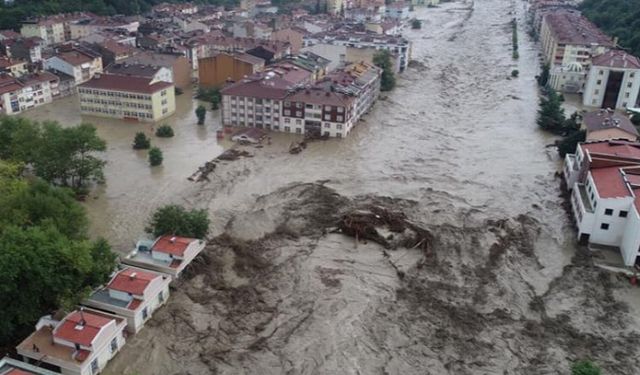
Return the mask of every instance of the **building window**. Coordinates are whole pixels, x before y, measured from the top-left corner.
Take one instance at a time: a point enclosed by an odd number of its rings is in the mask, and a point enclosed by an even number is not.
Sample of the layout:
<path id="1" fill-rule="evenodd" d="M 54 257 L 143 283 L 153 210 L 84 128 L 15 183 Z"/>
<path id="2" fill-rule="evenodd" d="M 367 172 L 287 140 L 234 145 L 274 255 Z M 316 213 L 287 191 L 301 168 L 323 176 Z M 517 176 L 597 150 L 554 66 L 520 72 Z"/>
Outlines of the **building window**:
<path id="1" fill-rule="evenodd" d="M 98 372 L 99 368 L 98 367 L 98 360 L 96 357 L 91 363 L 91 370 L 93 374 L 99 373 Z"/>
<path id="2" fill-rule="evenodd" d="M 341 124 L 337 124 L 336 127 L 337 128 L 335 129 L 342 130 L 342 125 Z"/>
<path id="3" fill-rule="evenodd" d="M 289 124 L 291 121 L 291 119 L 289 118 L 285 118 L 284 120 L 284 124 L 285 123 Z"/>
<path id="4" fill-rule="evenodd" d="M 595 95 L 598 95 L 599 94 L 599 90 L 596 89 L 594 92 Z"/>
<path id="5" fill-rule="evenodd" d="M 284 110 L 284 114 L 285 116 L 289 116 L 291 115 L 291 111 L 287 109 Z"/>
<path id="6" fill-rule="evenodd" d="M 597 80 L 597 85 L 601 85 L 602 81 L 601 80 Z"/>
<path id="7" fill-rule="evenodd" d="M 325 114 L 324 116 L 324 120 L 330 120 L 331 116 L 330 118 L 330 114 Z"/>
<path id="8" fill-rule="evenodd" d="M 628 214 L 628 211 L 621 210 L 619 213 L 619 217 L 626 218 Z"/>
<path id="9" fill-rule="evenodd" d="M 601 223 L 600 229 L 601 228 L 603 230 L 608 230 L 609 228 L 609 224 L 607 223 Z"/>
<path id="10" fill-rule="evenodd" d="M 631 88 L 632 86 L 632 82 L 629 82 L 627 85 L 628 88 Z"/>
<path id="11" fill-rule="evenodd" d="M 325 105 L 324 108 L 325 111 L 331 111 L 331 106 Z"/>
<path id="12" fill-rule="evenodd" d="M 336 137 L 338 138 L 342 138 L 342 133 L 338 132 L 337 134 L 336 132 Z"/>
<path id="13" fill-rule="evenodd" d="M 612 216 L 613 214 L 613 209 L 611 209 L 607 208 L 606 210 L 605 208 L 604 214 L 608 216 Z"/>
<path id="14" fill-rule="evenodd" d="M 159 295 L 158 293 L 158 299 L 159 303 L 163 303 L 164 301 L 164 295 L 163 291 L 160 291 Z"/>
<path id="15" fill-rule="evenodd" d="M 302 117 L 302 111 L 296 111 L 296 116 L 298 117 Z"/>
<path id="16" fill-rule="evenodd" d="M 113 338 L 110 344 L 110 350 L 113 355 L 117 350 L 118 349 L 117 338 Z"/>
<path id="17" fill-rule="evenodd" d="M 330 128 L 331 126 L 331 124 L 329 123 L 324 123 L 324 127 L 326 128 Z"/>
<path id="18" fill-rule="evenodd" d="M 142 316 L 143 320 L 146 320 L 148 317 L 148 309 L 146 306 L 142 311 Z"/>
<path id="19" fill-rule="evenodd" d="M 603 75 L 604 73 L 603 69 L 602 71 L 601 69 L 599 72 L 599 75 Z"/>
<path id="20" fill-rule="evenodd" d="M 297 134 L 298 134 L 302 133 L 302 129 L 301 128 L 297 128 L 295 129 Z"/>
<path id="21" fill-rule="evenodd" d="M 301 125 L 302 123 L 303 122 L 299 119 L 296 120 L 296 125 Z"/>
<path id="22" fill-rule="evenodd" d="M 337 110 L 338 113 L 344 113 L 344 107 L 338 107 Z"/>
<path id="23" fill-rule="evenodd" d="M 339 116 L 341 115 L 337 116 L 336 120 L 339 122 L 342 122 L 343 120 L 343 116 Z"/>

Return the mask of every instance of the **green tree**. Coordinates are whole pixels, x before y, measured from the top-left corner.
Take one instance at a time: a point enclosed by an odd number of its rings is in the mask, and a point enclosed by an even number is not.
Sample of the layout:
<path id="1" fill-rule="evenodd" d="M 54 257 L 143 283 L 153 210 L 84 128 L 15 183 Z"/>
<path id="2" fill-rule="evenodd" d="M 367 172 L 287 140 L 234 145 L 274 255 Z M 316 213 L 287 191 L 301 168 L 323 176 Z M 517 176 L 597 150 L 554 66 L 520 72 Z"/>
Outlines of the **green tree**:
<path id="1" fill-rule="evenodd" d="M 146 230 L 150 233 L 157 237 L 162 235 L 169 234 L 180 236 L 196 238 L 202 239 L 207 235 L 210 222 L 206 211 L 195 209 L 188 211 L 184 207 L 176 205 L 167 205 L 156 210 L 151 217 Z"/>
<path id="2" fill-rule="evenodd" d="M 540 100 L 540 106 L 538 113 L 537 123 L 542 129 L 558 134 L 562 134 L 564 131 L 565 114 L 561 104 L 561 97 L 553 90 L 548 90 L 547 98 L 543 97 Z"/>
<path id="3" fill-rule="evenodd" d="M 381 50 L 376 52 L 373 58 L 373 63 L 382 69 L 381 84 L 381 91 L 389 91 L 394 88 L 396 83 L 394 73 L 393 65 L 390 52 L 387 50 Z"/>
<path id="4" fill-rule="evenodd" d="M 583 360 L 573 364 L 571 368 L 571 375 L 601 375 L 601 369 L 592 362 L 588 360 Z"/>
<path id="5" fill-rule="evenodd" d="M 155 133 L 156 136 L 169 138 L 174 136 L 174 132 L 171 126 L 165 124 L 158 127 Z"/>
<path id="6" fill-rule="evenodd" d="M 580 142 L 584 142 L 586 138 L 586 132 L 583 130 L 577 130 L 570 133 L 563 138 L 558 144 L 558 150 L 560 157 L 564 158 L 566 154 L 573 153 L 576 151 L 577 146 Z"/>
<path id="7" fill-rule="evenodd" d="M 149 149 L 151 144 L 149 137 L 146 136 L 144 132 L 137 132 L 135 135 L 132 147 L 137 150 L 144 149 Z"/>
<path id="8" fill-rule="evenodd" d="M 637 127 L 639 127 L 640 125 L 640 114 L 633 114 L 630 119 L 631 122 Z"/>
<path id="9" fill-rule="evenodd" d="M 537 78 L 538 85 L 542 87 L 546 87 L 549 79 L 550 73 L 550 66 L 547 62 L 547 64 L 543 64 L 541 69 L 541 73 Z"/>
<path id="10" fill-rule="evenodd" d="M 414 18 L 414 19 L 411 20 L 411 28 L 414 29 L 421 29 L 422 25 L 422 21 Z"/>
<path id="11" fill-rule="evenodd" d="M 161 150 L 157 147 L 152 147 L 149 152 L 149 162 L 151 166 L 158 166 L 162 164 L 163 160 L 163 154 Z"/>
<path id="12" fill-rule="evenodd" d="M 196 108 L 195 113 L 198 119 L 198 125 L 204 125 L 206 113 L 206 109 L 204 106 L 200 105 Z"/>
<path id="13" fill-rule="evenodd" d="M 515 69 L 511 71 L 511 77 L 516 78 L 519 76 L 519 70 Z"/>

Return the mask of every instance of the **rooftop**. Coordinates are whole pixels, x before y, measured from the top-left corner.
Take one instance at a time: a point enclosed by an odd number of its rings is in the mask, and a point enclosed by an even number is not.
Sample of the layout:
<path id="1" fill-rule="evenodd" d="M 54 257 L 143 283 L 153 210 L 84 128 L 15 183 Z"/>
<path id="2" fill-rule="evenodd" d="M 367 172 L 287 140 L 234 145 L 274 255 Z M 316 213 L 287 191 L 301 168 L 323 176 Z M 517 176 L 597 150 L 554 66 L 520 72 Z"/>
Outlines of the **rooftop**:
<path id="1" fill-rule="evenodd" d="M 610 110 L 600 109 L 602 110 L 593 111 L 583 115 L 583 123 L 587 129 L 588 132 L 592 132 L 596 131 L 616 128 L 624 131 L 637 137 L 638 136 L 638 132 L 627 116 L 622 115 Z"/>
<path id="2" fill-rule="evenodd" d="M 107 286 L 110 289 L 129 293 L 140 296 L 143 295 L 148 286 L 154 279 L 161 278 L 161 276 L 157 274 L 141 270 L 130 268 L 129 267 L 117 273 Z"/>
<path id="3" fill-rule="evenodd" d="M 610 50 L 600 55 L 596 56 L 592 59 L 592 65 L 596 66 L 600 66 L 616 68 L 629 69 L 640 69 L 640 59 L 621 50 Z"/>
<path id="4" fill-rule="evenodd" d="M 115 319 L 85 311 L 75 311 L 65 317 L 65 318 L 55 329 L 53 333 L 54 337 L 87 347 L 91 347 L 94 340 L 101 330 L 104 327 Z"/>
<path id="5" fill-rule="evenodd" d="M 108 66 L 105 71 L 106 73 L 111 74 L 140 77 L 149 78 L 153 78 L 157 74 L 161 67 L 153 65 L 149 65 L 136 63 L 131 64 L 125 63 L 116 63 Z"/>
<path id="6" fill-rule="evenodd" d="M 82 84 L 79 87 L 128 92 L 137 93 L 152 94 L 164 89 L 173 87 L 172 83 L 160 81 L 152 84 L 150 78 L 128 76 L 111 74 L 104 74 L 95 77 L 89 81 Z"/>
<path id="7" fill-rule="evenodd" d="M 183 257 L 185 252 L 187 248 L 192 242 L 197 241 L 196 239 L 169 235 L 165 235 L 157 239 L 153 246 L 151 250 L 153 251 L 170 254 L 176 256 Z"/>
<path id="8" fill-rule="evenodd" d="M 595 154 L 618 157 L 636 159 L 640 159 L 640 143 L 624 141 L 601 141 L 603 142 L 582 143 L 579 145 L 585 154 L 586 153 L 591 155 Z"/>
<path id="9" fill-rule="evenodd" d="M 596 26 L 577 11 L 570 11 L 566 10 L 547 14 L 544 18 L 552 33 L 556 36 L 558 43 L 562 44 L 579 45 L 583 45 L 588 46 L 593 45 L 614 46 L 613 41 Z"/>

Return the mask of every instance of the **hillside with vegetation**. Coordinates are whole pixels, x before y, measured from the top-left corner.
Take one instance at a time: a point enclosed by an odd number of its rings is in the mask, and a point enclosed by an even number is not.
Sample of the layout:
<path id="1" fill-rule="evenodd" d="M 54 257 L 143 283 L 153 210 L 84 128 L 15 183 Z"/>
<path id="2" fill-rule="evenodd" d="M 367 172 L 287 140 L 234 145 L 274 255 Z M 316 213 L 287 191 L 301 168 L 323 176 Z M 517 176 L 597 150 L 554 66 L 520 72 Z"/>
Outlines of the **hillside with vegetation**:
<path id="1" fill-rule="evenodd" d="M 640 0 L 585 0 L 581 6 L 581 10 L 585 16 L 593 22 L 607 34 L 619 38 L 619 44 L 629 52 L 640 57 Z"/>
<path id="2" fill-rule="evenodd" d="M 78 11 L 88 11 L 100 15 L 111 15 L 118 14 L 131 15 L 140 14 L 148 11 L 155 5 L 165 2 L 187 2 L 185 1 L 147 0 L 17 0 L 12 4 L 0 6 L 0 29 L 19 29 L 21 21 L 28 17 Z M 219 5 L 232 5 L 237 2 L 234 0 L 201 0 L 196 3 Z"/>

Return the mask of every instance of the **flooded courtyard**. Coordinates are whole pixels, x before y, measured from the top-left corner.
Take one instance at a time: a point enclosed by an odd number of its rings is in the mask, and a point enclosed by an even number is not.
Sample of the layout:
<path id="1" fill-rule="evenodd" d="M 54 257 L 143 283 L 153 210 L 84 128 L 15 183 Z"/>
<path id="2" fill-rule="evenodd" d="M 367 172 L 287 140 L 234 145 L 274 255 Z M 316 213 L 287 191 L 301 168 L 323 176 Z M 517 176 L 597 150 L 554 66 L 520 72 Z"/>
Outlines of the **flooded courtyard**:
<path id="1" fill-rule="evenodd" d="M 165 151 L 164 167 L 150 169 L 144 153 L 130 149 L 136 130 L 152 134 L 151 126 L 88 118 L 108 142 L 106 185 L 95 191 L 87 204 L 95 235 L 106 236 L 118 251 L 126 251 L 141 234 L 150 211 L 169 202 L 207 209 L 213 222 L 211 243 L 183 280 L 178 281 L 167 304 L 108 366 L 106 374 L 535 374 L 564 374 L 575 359 L 592 358 L 610 374 L 638 374 L 640 294 L 623 280 L 595 268 L 588 255 L 576 248 L 574 234 L 564 211 L 556 173 L 561 165 L 555 150 L 546 146 L 555 140 L 536 127 L 538 48 L 525 34 L 523 1 L 480 0 L 443 3 L 438 8 L 417 8 L 414 16 L 422 20 L 422 29 L 405 31 L 413 43 L 412 67 L 398 79 L 398 88 L 383 97 L 347 139 L 315 142 L 297 156 L 286 152 L 294 135 L 272 134 L 273 143 L 261 149 L 246 147 L 255 156 L 221 164 L 206 183 L 189 182 L 186 177 L 230 145 L 217 143 L 215 132 L 219 119 L 208 112 L 206 127 L 197 127 L 194 112 L 196 103 L 188 92 L 178 98 L 178 113 L 167 121 L 176 131 L 175 138 L 151 140 Z M 434 236 L 429 246 L 386 249 L 372 242 L 357 243 L 332 228 L 344 214 L 375 206 L 404 213 L 410 221 Z M 80 122 L 72 97 L 28 113 L 28 117 L 72 124 Z M 511 59 L 511 18 L 519 18 L 520 59 Z M 519 78 L 510 78 L 511 70 L 519 69 Z"/>

